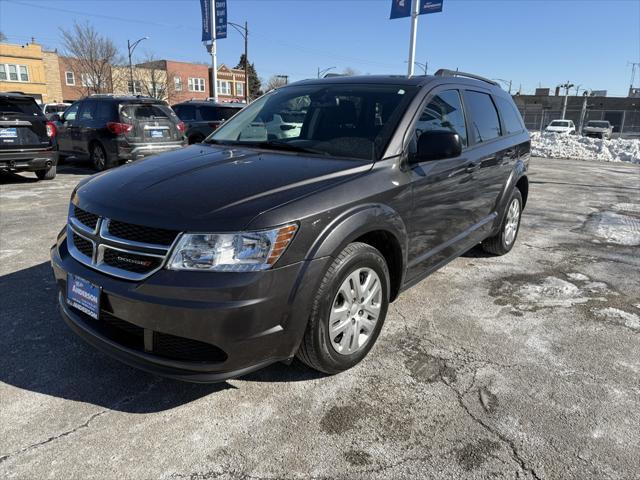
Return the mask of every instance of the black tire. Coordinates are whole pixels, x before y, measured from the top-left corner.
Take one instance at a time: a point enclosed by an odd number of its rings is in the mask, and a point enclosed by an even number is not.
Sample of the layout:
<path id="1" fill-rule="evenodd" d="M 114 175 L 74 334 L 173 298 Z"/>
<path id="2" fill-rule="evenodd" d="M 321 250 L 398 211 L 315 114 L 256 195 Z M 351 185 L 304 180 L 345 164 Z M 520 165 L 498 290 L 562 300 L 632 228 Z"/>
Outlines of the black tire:
<path id="1" fill-rule="evenodd" d="M 330 374 L 334 374 L 348 369 L 354 366 L 364 358 L 375 343 L 384 323 L 389 303 L 390 279 L 388 267 L 384 258 L 378 250 L 364 243 L 351 243 L 335 259 L 325 274 L 313 301 L 308 325 L 299 349 L 296 355 L 298 359 L 313 369 Z M 361 268 L 367 268 L 373 270 L 380 280 L 381 290 L 379 316 L 368 338 L 362 347 L 351 354 L 340 354 L 333 348 L 329 332 L 329 315 L 338 295 L 338 291 L 345 280 L 354 272 Z"/>
<path id="2" fill-rule="evenodd" d="M 57 173 L 57 169 L 56 165 L 55 165 L 43 170 L 38 170 L 34 172 L 39 180 L 51 180 L 55 178 Z"/>
<path id="3" fill-rule="evenodd" d="M 482 243 L 482 247 L 487 252 L 496 255 L 503 255 L 509 252 L 513 247 L 517 239 L 520 224 L 522 209 L 522 196 L 520 191 L 516 188 L 514 188 L 510 198 L 506 205 L 506 206 L 499 232 L 495 235 L 486 239 Z M 518 213 L 517 224 L 515 230 L 515 234 L 512 239 L 508 242 L 508 236 L 506 231 L 509 217 L 509 210 L 513 201 L 517 201 L 518 207 Z"/>
<path id="4" fill-rule="evenodd" d="M 110 168 L 114 166 L 110 160 L 104 148 L 101 144 L 97 143 L 93 143 L 90 148 L 90 154 L 89 158 L 94 168 L 98 171 L 103 171 Z"/>

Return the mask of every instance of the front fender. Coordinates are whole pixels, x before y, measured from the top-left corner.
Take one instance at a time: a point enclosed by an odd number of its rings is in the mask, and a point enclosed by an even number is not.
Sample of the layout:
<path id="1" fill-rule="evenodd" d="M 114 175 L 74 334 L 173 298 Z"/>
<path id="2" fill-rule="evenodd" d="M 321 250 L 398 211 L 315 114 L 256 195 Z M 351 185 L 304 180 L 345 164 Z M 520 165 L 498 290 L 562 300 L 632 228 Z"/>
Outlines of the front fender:
<path id="1" fill-rule="evenodd" d="M 403 265 L 406 265 L 407 245 L 408 239 L 406 226 L 400 215 L 387 205 L 377 204 L 364 204 L 343 212 L 328 224 L 313 243 L 307 253 L 306 260 L 328 256 L 335 257 L 351 242 L 368 233 L 376 231 L 383 231 L 393 236 L 396 240 L 402 251 Z"/>

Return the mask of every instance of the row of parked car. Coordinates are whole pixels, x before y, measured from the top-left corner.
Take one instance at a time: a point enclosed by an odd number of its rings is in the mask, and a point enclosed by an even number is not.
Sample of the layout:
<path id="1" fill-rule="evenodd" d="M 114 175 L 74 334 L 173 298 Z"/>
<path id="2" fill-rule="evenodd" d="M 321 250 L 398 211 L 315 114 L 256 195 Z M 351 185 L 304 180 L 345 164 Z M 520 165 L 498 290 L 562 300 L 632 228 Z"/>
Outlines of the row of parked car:
<path id="1" fill-rule="evenodd" d="M 72 104 L 62 103 L 38 106 L 32 97 L 14 93 L 0 93 L 0 170 L 35 172 L 39 179 L 55 179 L 57 164 L 69 157 L 88 160 L 96 170 L 100 171 L 151 155 L 181 148 L 188 144 L 201 142 L 222 123 L 243 108 L 245 104 L 217 103 L 209 101 L 189 101 L 170 107 L 165 101 L 139 96 L 91 95 Z"/>
<path id="2" fill-rule="evenodd" d="M 581 135 L 588 137 L 593 137 L 603 139 L 611 139 L 613 131 L 613 127 L 609 121 L 591 120 L 584 125 L 581 130 Z M 565 135 L 577 135 L 577 130 L 573 120 L 553 120 L 545 129 L 545 133 L 551 133 Z"/>

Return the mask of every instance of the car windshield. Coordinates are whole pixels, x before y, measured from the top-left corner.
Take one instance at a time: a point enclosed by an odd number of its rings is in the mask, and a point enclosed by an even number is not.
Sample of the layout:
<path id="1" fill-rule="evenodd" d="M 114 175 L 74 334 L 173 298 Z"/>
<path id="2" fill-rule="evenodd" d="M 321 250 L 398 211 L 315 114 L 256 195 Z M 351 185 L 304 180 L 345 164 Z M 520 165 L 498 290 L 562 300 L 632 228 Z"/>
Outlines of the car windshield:
<path id="1" fill-rule="evenodd" d="M 325 84 L 310 84 L 285 87 L 265 95 L 244 109 L 210 136 L 206 142 L 230 145 L 245 145 L 326 155 L 371 160 L 379 159 L 387 145 L 408 104 L 415 95 L 418 88 L 411 86 L 385 85 Z"/>
<path id="2" fill-rule="evenodd" d="M 587 125 L 588 127 L 605 128 L 609 128 L 609 124 L 608 122 L 596 121 L 589 121 Z"/>
<path id="3" fill-rule="evenodd" d="M 570 124 L 566 121 L 555 121 L 551 122 L 550 126 L 555 127 L 568 127 L 569 125 Z"/>

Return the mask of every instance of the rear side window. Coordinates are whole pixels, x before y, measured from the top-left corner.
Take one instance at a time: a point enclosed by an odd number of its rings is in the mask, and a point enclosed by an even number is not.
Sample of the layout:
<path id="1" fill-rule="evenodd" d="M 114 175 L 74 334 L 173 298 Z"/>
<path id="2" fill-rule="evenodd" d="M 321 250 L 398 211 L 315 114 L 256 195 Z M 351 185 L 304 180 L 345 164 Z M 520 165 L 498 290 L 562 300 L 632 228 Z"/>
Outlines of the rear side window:
<path id="1" fill-rule="evenodd" d="M 80 109 L 79 116 L 80 120 L 91 120 L 95 119 L 97 106 L 97 102 L 86 102 L 82 104 Z"/>
<path id="2" fill-rule="evenodd" d="M 416 125 L 416 138 L 425 131 L 450 131 L 459 135 L 463 146 L 467 146 L 467 134 L 464 114 L 458 90 L 448 90 L 437 94 L 431 99 L 424 109 Z"/>
<path id="3" fill-rule="evenodd" d="M 200 116 L 202 120 L 207 121 L 217 121 L 226 120 L 238 112 L 238 109 L 226 107 L 200 107 Z"/>
<path id="4" fill-rule="evenodd" d="M 114 110 L 113 108 L 114 104 L 110 102 L 99 102 L 97 108 L 96 115 L 96 119 L 102 121 L 109 121 L 113 119 L 114 115 Z"/>
<path id="5" fill-rule="evenodd" d="M 500 97 L 496 97 L 496 101 L 502 117 L 506 134 L 518 133 L 524 130 L 520 114 L 519 113 L 513 103 L 506 99 Z"/>
<path id="6" fill-rule="evenodd" d="M 501 135 L 501 129 L 498 114 L 495 106 L 489 94 L 473 91 L 465 91 L 464 95 L 465 99 L 465 103 L 470 117 L 469 122 L 471 131 L 476 143 L 485 142 L 496 138 Z"/>
<path id="7" fill-rule="evenodd" d="M 12 99 L 4 98 L 0 98 L 0 112 L 3 113 L 40 116 L 43 115 L 42 111 L 35 101 L 30 98 L 18 98 Z"/>
<path id="8" fill-rule="evenodd" d="M 181 120 L 186 121 L 192 121 L 196 119 L 196 107 L 193 105 L 178 105 L 173 108 L 175 112 Z"/>

